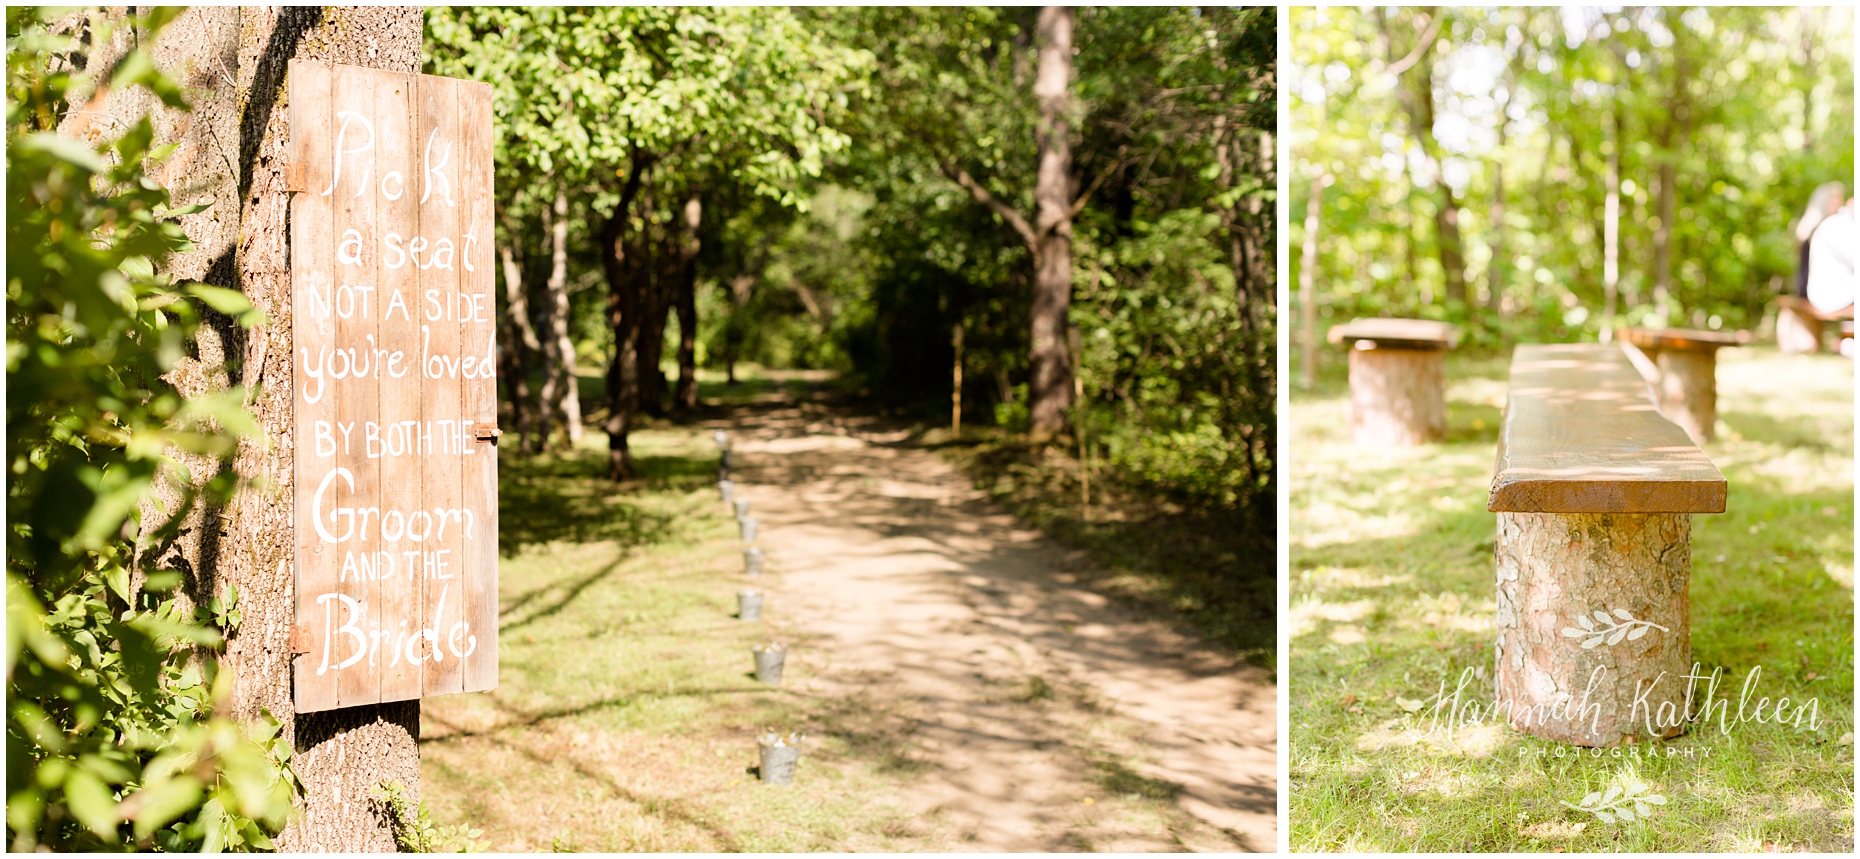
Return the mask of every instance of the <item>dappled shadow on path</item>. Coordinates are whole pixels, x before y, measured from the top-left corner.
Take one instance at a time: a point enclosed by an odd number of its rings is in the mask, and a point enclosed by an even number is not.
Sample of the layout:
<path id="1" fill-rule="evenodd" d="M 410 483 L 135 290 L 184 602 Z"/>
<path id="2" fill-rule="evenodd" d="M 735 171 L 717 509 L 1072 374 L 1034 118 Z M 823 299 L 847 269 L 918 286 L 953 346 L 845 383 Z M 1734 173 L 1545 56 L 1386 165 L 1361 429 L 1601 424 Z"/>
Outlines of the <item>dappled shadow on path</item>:
<path id="1" fill-rule="evenodd" d="M 759 404 L 724 423 L 736 436 L 738 491 L 765 526 L 765 545 L 786 611 L 778 620 L 804 644 L 789 657 L 844 697 L 864 692 L 906 702 L 913 715 L 907 761 L 922 768 L 918 801 L 960 826 L 973 849 L 1272 849 L 1276 798 L 1274 692 L 1266 674 L 1168 625 L 1134 618 L 1089 586 L 1099 575 L 1083 553 L 1063 550 L 1000 509 L 950 466 L 910 444 L 905 426 L 816 406 Z M 1092 817 L 1082 799 L 1109 793 L 1169 809 L 1171 841 Z"/>

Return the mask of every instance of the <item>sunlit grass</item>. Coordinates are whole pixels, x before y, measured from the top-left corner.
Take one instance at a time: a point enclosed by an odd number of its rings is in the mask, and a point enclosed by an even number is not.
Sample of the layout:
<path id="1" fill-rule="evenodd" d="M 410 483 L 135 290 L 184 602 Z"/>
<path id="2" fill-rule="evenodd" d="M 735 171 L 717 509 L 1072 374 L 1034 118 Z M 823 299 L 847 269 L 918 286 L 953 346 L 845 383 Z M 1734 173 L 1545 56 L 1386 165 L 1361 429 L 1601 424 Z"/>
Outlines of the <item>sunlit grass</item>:
<path id="1" fill-rule="evenodd" d="M 1296 393 L 1280 430 L 1291 446 L 1283 470 L 1291 489 L 1290 839 L 1296 850 L 1758 850 L 1853 849 L 1853 444 L 1852 363 L 1832 356 L 1783 356 L 1765 348 L 1721 352 L 1719 373 L 1720 439 L 1706 448 L 1731 485 L 1727 513 L 1693 517 L 1692 642 L 1695 662 L 1725 668 L 1732 698 L 1749 670 L 1762 667 L 1761 694 L 1819 699 L 1820 729 L 1798 732 L 1790 725 L 1748 723 L 1695 729 L 1673 741 L 1594 753 L 1532 739 L 1500 725 L 1477 725 L 1448 734 L 1426 718 L 1444 681 L 1449 692 L 1464 669 L 1486 672 L 1465 693 L 1480 702 L 1490 701 L 1494 516 L 1484 510 L 1507 374 L 1503 358 L 1450 356 L 1448 442 L 1400 452 L 1358 449 L 1348 439 L 1347 384 L 1341 362 L 1328 362 L 1314 390 Z M 1609 825 L 1564 805 L 1630 774 L 1670 800 L 1646 821 Z"/>
<path id="2" fill-rule="evenodd" d="M 495 850 L 672 851 L 920 850 L 942 844 L 936 824 L 907 811 L 899 799 L 912 769 L 904 739 L 909 725 L 884 702 L 820 695 L 808 689 L 806 671 L 790 668 L 790 684 L 772 689 L 753 680 L 750 647 L 767 636 L 764 626 L 735 620 L 735 590 L 743 586 L 734 523 L 714 492 L 715 451 L 706 433 L 686 429 L 638 432 L 631 440 L 644 478 L 619 488 L 603 479 L 605 439 L 592 432 L 576 455 L 502 459 L 501 683 L 494 693 L 441 697 L 424 702 L 421 749 L 424 797 L 440 823 L 469 823 Z M 794 788 L 773 790 L 757 783 L 755 735 L 764 727 L 806 731 L 810 737 Z"/>

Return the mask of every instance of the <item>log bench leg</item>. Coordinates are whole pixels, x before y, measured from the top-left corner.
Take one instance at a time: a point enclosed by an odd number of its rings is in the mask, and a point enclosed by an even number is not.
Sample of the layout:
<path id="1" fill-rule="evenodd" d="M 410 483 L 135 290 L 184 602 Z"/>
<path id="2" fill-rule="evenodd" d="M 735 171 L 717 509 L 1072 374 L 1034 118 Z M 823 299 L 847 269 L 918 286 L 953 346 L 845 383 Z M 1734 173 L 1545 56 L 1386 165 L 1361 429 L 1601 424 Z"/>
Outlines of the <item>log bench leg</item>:
<path id="1" fill-rule="evenodd" d="M 1352 349 L 1349 353 L 1352 437 L 1358 445 L 1404 447 L 1444 440 L 1447 428 L 1444 389 L 1444 352 L 1439 350 L 1378 348 L 1374 349 Z"/>
<path id="2" fill-rule="evenodd" d="M 1683 730 L 1691 660 L 1689 636 L 1690 514 L 1605 514 L 1499 513 L 1496 546 L 1497 586 L 1497 700 L 1500 711 L 1515 729 L 1539 738 L 1589 747 L 1614 746 L 1628 737 L 1676 736 Z"/>
<path id="3" fill-rule="evenodd" d="M 1776 325 L 1776 335 L 1779 351 L 1786 354 L 1808 354 L 1820 352 L 1822 323 L 1820 319 L 1802 313 L 1788 306 L 1779 306 Z"/>
<path id="4" fill-rule="evenodd" d="M 1695 444 L 1703 445 L 1715 438 L 1716 403 L 1715 386 L 1715 350 L 1668 350 L 1660 350 L 1654 358 L 1659 371 L 1658 395 L 1661 414 L 1685 430 Z"/>

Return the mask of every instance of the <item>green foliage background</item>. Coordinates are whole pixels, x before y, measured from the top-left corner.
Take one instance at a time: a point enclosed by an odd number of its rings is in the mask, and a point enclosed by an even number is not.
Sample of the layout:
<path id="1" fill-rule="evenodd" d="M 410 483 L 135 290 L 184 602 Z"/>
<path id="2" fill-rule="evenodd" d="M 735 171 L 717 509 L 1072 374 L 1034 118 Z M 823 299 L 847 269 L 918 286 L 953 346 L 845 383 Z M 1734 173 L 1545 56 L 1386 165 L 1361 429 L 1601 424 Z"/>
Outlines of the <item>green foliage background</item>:
<path id="1" fill-rule="evenodd" d="M 1314 177 L 1326 176 L 1315 280 L 1322 325 L 1378 314 L 1466 322 L 1471 345 L 1490 348 L 1514 342 L 1593 339 L 1602 327 L 1605 172 L 1612 139 L 1610 112 L 1621 110 L 1620 324 L 1666 324 L 1692 328 L 1755 329 L 1771 297 L 1790 288 L 1797 263 L 1793 227 L 1818 184 L 1837 179 L 1854 193 L 1853 12 L 1851 8 L 1641 7 L 1606 12 L 1552 8 L 1446 8 L 1431 59 L 1444 178 L 1461 199 L 1469 302 L 1447 302 L 1433 215 L 1439 199 L 1387 71 L 1419 36 L 1418 8 L 1351 9 L 1289 9 L 1292 53 L 1286 86 L 1293 126 L 1291 283 L 1299 283 L 1304 212 Z M 1654 293 L 1658 164 L 1666 156 L 1676 160 L 1672 295 L 1663 304 Z M 1506 251 L 1494 261 L 1496 181 L 1502 171 Z"/>

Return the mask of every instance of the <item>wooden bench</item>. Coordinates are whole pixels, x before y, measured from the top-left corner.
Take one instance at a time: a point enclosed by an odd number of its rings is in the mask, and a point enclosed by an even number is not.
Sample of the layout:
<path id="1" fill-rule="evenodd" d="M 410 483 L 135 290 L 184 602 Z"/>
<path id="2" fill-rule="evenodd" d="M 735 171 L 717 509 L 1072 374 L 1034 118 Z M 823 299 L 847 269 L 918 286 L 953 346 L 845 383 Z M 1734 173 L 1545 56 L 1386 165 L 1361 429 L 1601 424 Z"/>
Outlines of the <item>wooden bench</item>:
<path id="1" fill-rule="evenodd" d="M 1804 298 L 1792 295 L 1780 295 L 1773 300 L 1777 306 L 1776 337 L 1779 351 L 1791 354 L 1819 353 L 1822 349 L 1822 332 L 1827 323 L 1854 319 L 1853 307 L 1831 313 L 1821 311 Z"/>
<path id="2" fill-rule="evenodd" d="M 1647 360 L 1633 362 L 1654 389 L 1661 414 L 1684 429 L 1695 444 L 1703 445 L 1715 438 L 1716 405 L 1715 382 L 1715 357 L 1718 349 L 1746 344 L 1752 339 L 1746 331 L 1722 332 L 1680 329 L 1630 327 L 1617 331 L 1617 339 L 1635 349 Z M 1636 358 L 1635 352 L 1630 350 L 1629 357 Z"/>
<path id="3" fill-rule="evenodd" d="M 1691 658 L 1689 637 L 1690 514 L 1724 512 L 1728 487 L 1722 474 L 1679 426 L 1660 416 L 1646 384 L 1619 344 L 1521 345 L 1513 354 L 1508 402 L 1501 428 L 1488 510 L 1497 513 L 1496 554 L 1497 702 L 1515 728 L 1541 738 L 1593 747 L 1617 745 L 1627 737 L 1675 736 L 1682 731 Z"/>
<path id="4" fill-rule="evenodd" d="M 1352 436 L 1357 444 L 1372 446 L 1413 446 L 1444 439 L 1447 429 L 1444 384 L 1444 352 L 1456 345 L 1460 334 L 1453 325 L 1424 319 L 1359 319 L 1328 329 L 1327 338 L 1333 344 L 1348 344 Z"/>

